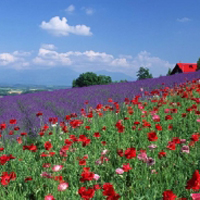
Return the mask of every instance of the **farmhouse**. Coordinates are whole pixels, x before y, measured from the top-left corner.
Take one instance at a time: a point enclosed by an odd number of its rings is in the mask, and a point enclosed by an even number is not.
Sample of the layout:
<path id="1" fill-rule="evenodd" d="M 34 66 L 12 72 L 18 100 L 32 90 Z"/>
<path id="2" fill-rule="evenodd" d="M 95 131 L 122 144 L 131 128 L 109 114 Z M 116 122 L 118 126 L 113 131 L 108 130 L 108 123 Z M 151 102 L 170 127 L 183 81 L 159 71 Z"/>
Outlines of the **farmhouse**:
<path id="1" fill-rule="evenodd" d="M 195 63 L 177 63 L 173 70 L 172 71 L 170 75 L 178 73 L 186 73 L 195 72 L 197 69 L 197 64 Z"/>

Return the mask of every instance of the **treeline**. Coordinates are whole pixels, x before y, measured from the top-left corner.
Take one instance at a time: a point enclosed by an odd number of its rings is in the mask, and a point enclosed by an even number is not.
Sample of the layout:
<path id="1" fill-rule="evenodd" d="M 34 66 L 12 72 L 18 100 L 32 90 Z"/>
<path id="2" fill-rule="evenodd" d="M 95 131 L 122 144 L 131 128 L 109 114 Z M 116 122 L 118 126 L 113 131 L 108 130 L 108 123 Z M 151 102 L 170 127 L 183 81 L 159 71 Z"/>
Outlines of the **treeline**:
<path id="1" fill-rule="evenodd" d="M 79 87 L 85 87 L 95 85 L 103 85 L 115 83 L 129 82 L 125 79 L 126 80 L 115 81 L 113 82 L 110 76 L 100 75 L 99 76 L 96 74 L 92 72 L 85 72 L 87 73 L 80 74 L 80 76 L 76 79 L 73 80 L 72 84 L 72 88 Z M 137 72 L 138 80 L 146 79 L 147 78 L 153 78 L 152 74 L 149 73 L 149 69 L 147 68 L 140 67 L 139 71 Z"/>
<path id="2" fill-rule="evenodd" d="M 85 72 L 87 73 L 80 74 L 80 76 L 76 79 L 73 80 L 72 84 L 72 88 L 79 87 L 85 87 L 95 85 L 104 85 L 114 83 L 119 83 L 117 82 L 119 81 L 117 81 L 113 82 L 110 76 L 100 75 L 99 76 L 96 74 L 92 72 Z M 118 82 L 128 82 L 127 80 L 121 80 L 121 81 Z"/>

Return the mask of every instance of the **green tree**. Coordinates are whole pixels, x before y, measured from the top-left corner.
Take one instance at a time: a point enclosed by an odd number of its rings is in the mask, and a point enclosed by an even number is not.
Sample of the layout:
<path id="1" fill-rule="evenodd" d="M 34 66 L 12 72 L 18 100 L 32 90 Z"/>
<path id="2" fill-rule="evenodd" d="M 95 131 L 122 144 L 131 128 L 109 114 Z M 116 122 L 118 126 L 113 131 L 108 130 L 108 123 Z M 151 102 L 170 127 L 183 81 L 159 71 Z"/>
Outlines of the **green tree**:
<path id="1" fill-rule="evenodd" d="M 126 79 L 124 80 L 120 80 L 120 83 L 128 82 Z"/>
<path id="2" fill-rule="evenodd" d="M 153 78 L 152 74 L 149 73 L 149 69 L 148 68 L 140 67 L 139 72 L 138 70 L 137 75 L 138 79 L 136 80 L 140 80 L 149 78 Z"/>
<path id="3" fill-rule="evenodd" d="M 73 88 L 76 87 L 82 87 L 94 85 L 100 85 L 112 83 L 112 80 L 110 76 L 101 75 L 97 76 L 95 73 L 91 72 L 85 72 L 87 73 L 80 74 L 80 75 L 77 79 L 73 80 L 72 86 Z"/>
<path id="4" fill-rule="evenodd" d="M 166 76 L 172 75 L 171 74 L 172 71 L 171 68 L 169 68 L 167 73 Z"/>
<path id="5" fill-rule="evenodd" d="M 200 57 L 199 60 L 197 62 L 197 71 L 200 70 Z"/>
<path id="6" fill-rule="evenodd" d="M 75 88 L 73 87 L 78 87 L 78 85 L 76 83 L 76 79 L 73 79 L 72 87 Z"/>
<path id="7" fill-rule="evenodd" d="M 78 87 L 83 87 L 93 85 L 98 85 L 98 81 L 99 81 L 98 77 L 95 73 L 91 72 L 85 72 L 87 73 L 80 74 L 80 76 L 74 81 L 73 79 L 73 86 Z"/>
<path id="8" fill-rule="evenodd" d="M 100 85 L 108 84 L 112 83 L 112 80 L 110 76 L 100 75 L 98 77 L 99 82 L 97 83 Z"/>
<path id="9" fill-rule="evenodd" d="M 115 81 L 111 82 L 114 83 L 119 83 L 128 82 L 126 79 L 125 80 Z"/>

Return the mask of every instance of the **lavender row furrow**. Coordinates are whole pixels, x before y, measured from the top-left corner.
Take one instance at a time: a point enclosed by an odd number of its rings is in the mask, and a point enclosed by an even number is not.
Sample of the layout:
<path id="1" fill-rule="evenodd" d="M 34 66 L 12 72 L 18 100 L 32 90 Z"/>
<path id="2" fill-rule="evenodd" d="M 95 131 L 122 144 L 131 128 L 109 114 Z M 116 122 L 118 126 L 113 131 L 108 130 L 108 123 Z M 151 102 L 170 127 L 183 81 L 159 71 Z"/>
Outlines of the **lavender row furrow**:
<path id="1" fill-rule="evenodd" d="M 187 80 L 189 81 L 195 79 L 200 78 L 200 71 L 187 74 L 177 74 L 170 76 L 161 77 L 152 79 L 148 79 L 137 81 L 125 83 L 118 83 L 107 85 L 99 85 L 87 87 L 67 89 L 63 90 L 58 90 L 50 92 L 49 91 L 41 92 L 30 94 L 14 96 L 8 96 L 0 99 L 0 108 L 1 112 L 0 119 L 0 123 L 4 122 L 8 123 L 11 118 L 16 118 L 19 124 L 26 128 L 26 130 L 30 130 L 37 132 L 37 128 L 34 129 L 35 126 L 39 127 L 40 123 L 40 119 L 36 117 L 36 113 L 40 111 L 43 113 L 42 120 L 43 118 L 43 123 L 47 123 L 50 117 L 58 117 L 59 121 L 63 121 L 66 115 L 73 113 L 77 113 L 78 117 L 80 116 L 80 112 L 81 108 L 85 109 L 91 106 L 94 108 L 99 104 L 108 105 L 108 98 L 112 98 L 114 102 L 118 102 L 121 106 L 123 103 L 125 98 L 131 99 L 138 95 L 142 94 L 139 88 L 143 88 L 145 92 L 146 91 L 151 91 L 157 88 L 172 87 L 176 84 L 182 84 Z M 87 99 L 89 101 L 89 105 L 84 105 L 84 103 Z"/>

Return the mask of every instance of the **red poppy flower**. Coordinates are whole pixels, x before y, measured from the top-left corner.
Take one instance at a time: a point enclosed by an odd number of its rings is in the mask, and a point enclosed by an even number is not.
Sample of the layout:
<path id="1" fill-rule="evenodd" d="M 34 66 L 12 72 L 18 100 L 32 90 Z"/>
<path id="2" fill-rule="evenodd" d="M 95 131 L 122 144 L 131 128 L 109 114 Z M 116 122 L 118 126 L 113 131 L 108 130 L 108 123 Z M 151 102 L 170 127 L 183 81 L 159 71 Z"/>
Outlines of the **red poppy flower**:
<path id="1" fill-rule="evenodd" d="M 94 173 L 89 171 L 90 169 L 91 168 L 86 168 L 86 167 L 82 169 L 85 171 L 82 172 L 80 181 L 82 182 L 89 181 L 93 180 L 95 174 Z"/>
<path id="2" fill-rule="evenodd" d="M 125 156 L 127 159 L 131 159 L 135 157 L 136 157 L 136 149 L 134 148 L 128 148 L 125 152 Z"/>
<path id="3" fill-rule="evenodd" d="M 166 152 L 162 151 L 158 153 L 159 160 L 160 158 L 161 160 L 161 158 L 166 156 Z"/>
<path id="4" fill-rule="evenodd" d="M 172 120 L 173 119 L 171 115 L 167 115 L 166 117 L 165 115 L 165 120 Z"/>
<path id="5" fill-rule="evenodd" d="M 6 124 L 4 123 L 5 124 L 0 124 L 0 129 L 2 130 L 6 129 Z"/>
<path id="6" fill-rule="evenodd" d="M 7 172 L 2 172 L 2 176 L 0 177 L 1 181 L 1 184 L 4 185 L 8 185 L 10 182 L 10 180 L 15 180 L 16 179 L 16 175 L 15 172 L 11 172 L 9 175 Z"/>
<path id="7" fill-rule="evenodd" d="M 158 131 L 162 131 L 162 126 L 158 124 L 156 124 L 155 127 Z"/>
<path id="8" fill-rule="evenodd" d="M 150 141 L 154 141 L 158 140 L 158 138 L 156 134 L 156 132 L 149 132 L 148 135 L 148 140 Z"/>
<path id="9" fill-rule="evenodd" d="M 25 132 L 23 132 L 19 135 L 23 136 L 27 136 L 27 133 Z"/>
<path id="10" fill-rule="evenodd" d="M 30 176 L 28 177 L 26 177 L 24 181 L 27 182 L 27 181 L 31 181 L 32 179 L 32 177 Z"/>
<path id="11" fill-rule="evenodd" d="M 10 124 L 16 124 L 17 122 L 17 120 L 15 119 L 10 119 L 9 123 L 10 121 Z"/>
<path id="12" fill-rule="evenodd" d="M 86 189 L 85 187 L 81 187 L 78 191 L 79 195 L 85 200 L 88 200 L 94 197 L 95 193 L 95 189 L 91 188 Z"/>
<path id="13" fill-rule="evenodd" d="M 175 200 L 177 196 L 170 190 L 167 190 L 163 192 L 163 200 Z"/>
<path id="14" fill-rule="evenodd" d="M 100 133 L 99 132 L 95 132 L 93 136 L 96 137 L 100 137 Z"/>
<path id="15" fill-rule="evenodd" d="M 195 141 L 199 141 L 199 137 L 198 134 L 194 134 L 191 136 L 191 140 L 197 142 Z"/>
<path id="16" fill-rule="evenodd" d="M 43 113 L 41 112 L 39 112 L 35 115 L 38 117 L 43 115 Z"/>
<path id="17" fill-rule="evenodd" d="M 12 131 L 11 129 L 9 132 L 9 135 L 13 135 L 14 133 L 13 129 Z"/>
<path id="18" fill-rule="evenodd" d="M 79 165 L 86 165 L 86 160 L 84 159 L 82 159 L 79 161 Z"/>
<path id="19" fill-rule="evenodd" d="M 118 151 L 117 149 L 117 154 L 121 157 L 123 157 L 123 151 L 124 150 L 120 149 Z"/>
<path id="20" fill-rule="evenodd" d="M 172 130 L 173 127 L 170 123 L 168 126 L 168 130 Z"/>
<path id="21" fill-rule="evenodd" d="M 103 186 L 103 191 L 104 189 L 103 194 L 103 195 L 109 197 L 106 199 L 113 200 L 118 200 L 120 198 L 119 194 L 116 193 L 113 187 L 110 183 L 105 183 Z"/>
<path id="22" fill-rule="evenodd" d="M 16 139 L 19 144 L 21 144 L 23 142 L 21 138 L 22 137 L 17 137 L 17 139 Z"/>
<path id="23" fill-rule="evenodd" d="M 180 144 L 181 142 L 179 138 L 177 137 L 173 137 L 172 143 L 173 142 L 176 144 Z"/>
<path id="24" fill-rule="evenodd" d="M 194 172 L 192 177 L 187 183 L 186 189 L 193 189 L 194 191 L 198 191 L 200 188 L 200 175 L 198 170 L 194 170 L 196 171 Z"/>
<path id="25" fill-rule="evenodd" d="M 47 142 L 45 142 L 44 146 L 46 150 L 50 150 L 53 146 L 52 145 L 48 140 Z"/>
<path id="26" fill-rule="evenodd" d="M 132 169 L 133 168 L 131 168 L 129 163 L 125 164 L 123 164 L 122 170 L 123 168 L 124 172 L 127 172 Z"/>
<path id="27" fill-rule="evenodd" d="M 171 150 L 176 150 L 176 143 L 172 142 L 168 142 L 168 144 L 167 148 Z"/>
<path id="28" fill-rule="evenodd" d="M 15 132 L 16 131 L 20 130 L 20 127 L 16 126 L 17 127 L 14 127 Z"/>

